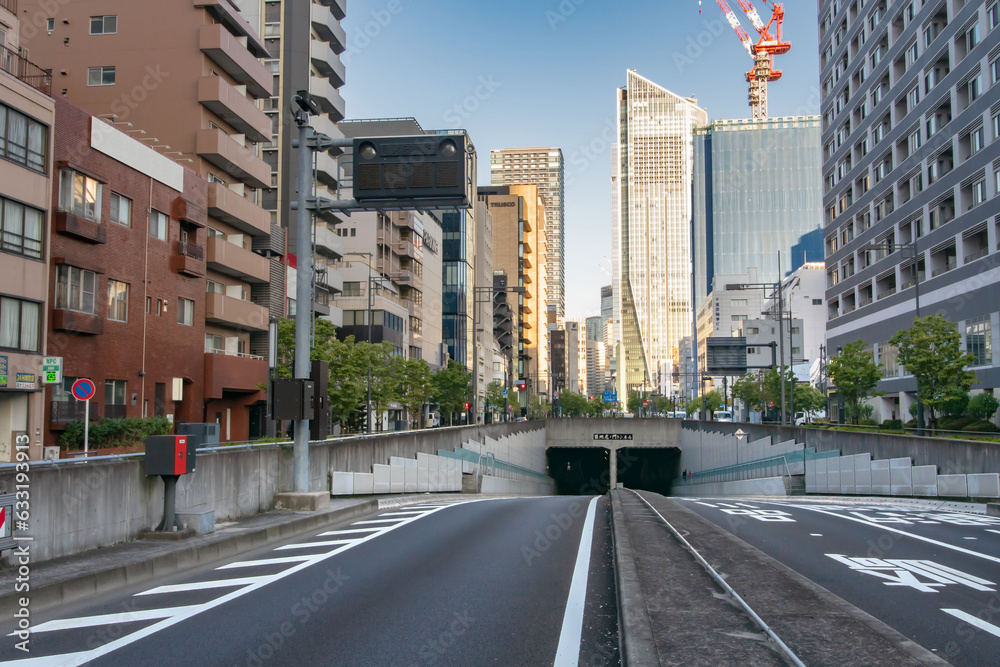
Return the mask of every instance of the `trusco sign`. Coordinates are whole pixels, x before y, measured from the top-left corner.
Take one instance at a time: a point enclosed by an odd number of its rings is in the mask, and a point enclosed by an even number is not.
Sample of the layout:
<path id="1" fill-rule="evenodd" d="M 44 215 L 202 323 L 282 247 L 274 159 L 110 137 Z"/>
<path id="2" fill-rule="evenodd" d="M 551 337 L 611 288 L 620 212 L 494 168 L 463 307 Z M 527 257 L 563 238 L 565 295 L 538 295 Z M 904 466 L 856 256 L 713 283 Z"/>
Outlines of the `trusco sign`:
<path id="1" fill-rule="evenodd" d="M 491 202 L 490 207 L 516 207 L 516 202 Z"/>

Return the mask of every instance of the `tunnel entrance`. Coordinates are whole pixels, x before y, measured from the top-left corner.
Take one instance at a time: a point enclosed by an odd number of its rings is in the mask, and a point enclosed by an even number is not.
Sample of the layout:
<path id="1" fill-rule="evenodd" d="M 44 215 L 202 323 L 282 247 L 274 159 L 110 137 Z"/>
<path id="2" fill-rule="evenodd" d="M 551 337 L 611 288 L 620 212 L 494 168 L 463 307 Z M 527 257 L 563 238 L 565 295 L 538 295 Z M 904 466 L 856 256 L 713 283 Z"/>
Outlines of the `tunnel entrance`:
<path id="1" fill-rule="evenodd" d="M 558 447 L 546 450 L 548 473 L 555 481 L 557 495 L 602 495 L 608 492 L 610 487 L 610 451 L 604 448 L 596 447 L 564 448 Z"/>
<path id="2" fill-rule="evenodd" d="M 669 448 L 621 448 L 616 451 L 617 481 L 623 484 L 626 488 L 649 491 L 667 496 L 671 495 L 673 481 L 681 476 L 680 462 L 681 450 L 675 447 Z"/>

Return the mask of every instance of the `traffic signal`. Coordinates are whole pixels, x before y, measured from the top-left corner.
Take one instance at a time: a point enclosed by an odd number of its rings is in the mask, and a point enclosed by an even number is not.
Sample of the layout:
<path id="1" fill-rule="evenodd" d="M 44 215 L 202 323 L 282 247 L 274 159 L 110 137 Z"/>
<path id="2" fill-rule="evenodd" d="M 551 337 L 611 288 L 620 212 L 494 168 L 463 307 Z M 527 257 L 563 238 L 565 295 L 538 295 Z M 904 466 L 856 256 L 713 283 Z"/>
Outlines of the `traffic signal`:
<path id="1" fill-rule="evenodd" d="M 470 405 L 468 402 L 465 402 L 464 405 L 464 409 L 467 410 L 469 409 Z"/>
<path id="2" fill-rule="evenodd" d="M 459 208 L 467 208 L 475 202 L 474 149 L 466 133 L 409 136 L 356 138 L 353 143 L 353 159 L 354 173 L 353 196 L 359 202 L 399 203 L 403 200 L 421 200 L 446 201 Z"/>
<path id="3" fill-rule="evenodd" d="M 516 387 L 518 390 L 522 390 L 526 389 L 526 382 L 522 380 L 516 383 Z"/>

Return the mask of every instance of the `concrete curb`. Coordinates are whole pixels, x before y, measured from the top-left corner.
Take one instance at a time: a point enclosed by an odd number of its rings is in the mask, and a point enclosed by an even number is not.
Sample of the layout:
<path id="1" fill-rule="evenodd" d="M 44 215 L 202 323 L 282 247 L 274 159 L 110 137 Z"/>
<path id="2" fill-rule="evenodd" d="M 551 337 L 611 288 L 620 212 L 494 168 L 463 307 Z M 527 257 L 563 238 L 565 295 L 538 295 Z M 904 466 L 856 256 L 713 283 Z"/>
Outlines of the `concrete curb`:
<path id="1" fill-rule="evenodd" d="M 742 550 L 746 560 L 754 560 L 771 567 L 782 575 L 810 591 L 826 605 L 851 617 L 894 645 L 911 658 L 923 665 L 948 665 L 949 663 L 883 622 L 761 551 L 743 540 L 706 519 L 683 504 L 668 498 L 679 509 L 707 531 L 717 532 L 733 545 L 734 549 Z"/>
<path id="2" fill-rule="evenodd" d="M 614 563 L 619 624 L 619 643 L 622 665 L 660 665 L 654 640 L 649 616 L 620 500 L 621 491 L 612 491 L 610 495 L 612 511 L 612 529 L 614 548 Z"/>
<path id="3" fill-rule="evenodd" d="M 19 597 L 29 597 L 32 614 L 63 604 L 112 591 L 127 585 L 132 585 L 230 557 L 356 516 L 377 511 L 381 508 L 381 501 L 373 498 L 353 506 L 316 514 L 303 515 L 280 524 L 256 529 L 190 547 L 179 545 L 178 549 L 151 558 L 113 566 L 103 570 L 93 571 L 38 587 L 32 586 L 29 592 L 8 592 L 0 595 L 0 617 L 11 617 L 19 607 Z"/>

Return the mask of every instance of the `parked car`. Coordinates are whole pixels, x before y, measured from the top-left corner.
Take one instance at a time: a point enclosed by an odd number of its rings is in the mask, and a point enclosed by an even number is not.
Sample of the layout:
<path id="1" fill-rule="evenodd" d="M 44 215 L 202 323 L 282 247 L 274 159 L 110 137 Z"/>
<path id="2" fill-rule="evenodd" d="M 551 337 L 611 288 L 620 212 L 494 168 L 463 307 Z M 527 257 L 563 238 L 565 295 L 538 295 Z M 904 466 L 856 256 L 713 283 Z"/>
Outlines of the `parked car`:
<path id="1" fill-rule="evenodd" d="M 676 411 L 674 414 L 675 418 L 682 419 L 687 419 L 688 415 L 687 416 L 687 412 L 682 410 L 683 411 Z"/>
<path id="2" fill-rule="evenodd" d="M 731 411 L 715 411 L 715 420 L 719 422 L 733 422 L 733 415 Z"/>

